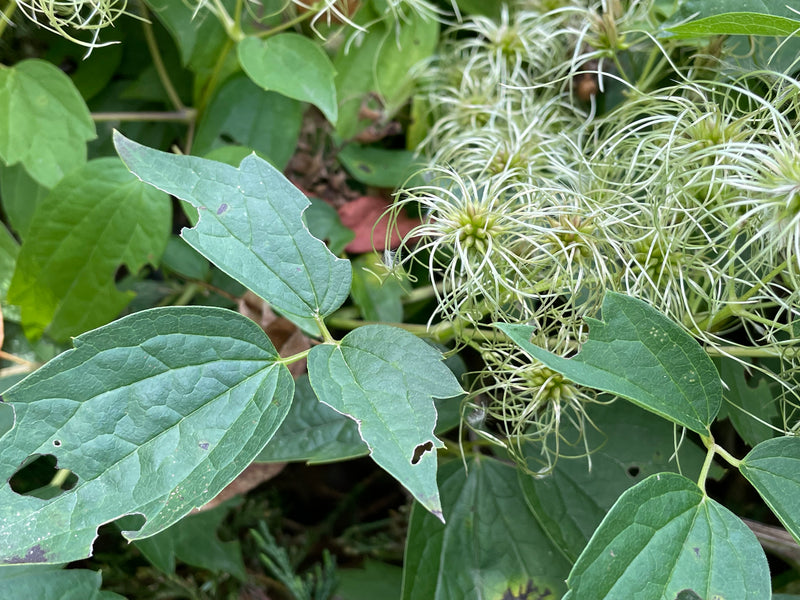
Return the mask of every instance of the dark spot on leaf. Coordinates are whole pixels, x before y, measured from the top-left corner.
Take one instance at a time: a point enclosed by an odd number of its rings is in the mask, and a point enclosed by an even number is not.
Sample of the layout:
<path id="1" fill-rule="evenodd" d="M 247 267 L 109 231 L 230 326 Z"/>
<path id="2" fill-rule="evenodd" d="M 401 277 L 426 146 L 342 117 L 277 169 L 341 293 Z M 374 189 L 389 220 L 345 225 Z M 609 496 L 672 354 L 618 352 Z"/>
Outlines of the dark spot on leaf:
<path id="1" fill-rule="evenodd" d="M 233 136 L 226 132 L 224 132 L 220 135 L 220 139 L 226 144 L 231 145 L 235 145 L 238 143 L 237 141 Z"/>
<path id="2" fill-rule="evenodd" d="M 418 464 L 425 452 L 432 451 L 433 449 L 433 445 L 431 441 L 428 441 L 424 444 L 419 445 L 415 448 L 411 464 L 414 465 Z"/>
<path id="3" fill-rule="evenodd" d="M 640 469 L 639 466 L 634 464 L 634 465 L 629 466 L 626 471 L 628 475 L 632 478 L 636 478 L 640 473 Z"/>
<path id="4" fill-rule="evenodd" d="M 373 169 L 368 165 L 364 163 L 359 163 L 357 167 L 359 170 L 365 173 L 370 174 L 373 172 Z"/>
<path id="5" fill-rule="evenodd" d="M 52 443 L 54 447 L 60 447 L 62 444 L 61 440 L 57 439 L 54 439 Z"/>
<path id="6" fill-rule="evenodd" d="M 684 589 L 678 593 L 674 600 L 704 600 L 697 593 L 690 589 Z"/>
<path id="7" fill-rule="evenodd" d="M 220 215 L 227 211 L 229 207 L 227 203 L 222 203 L 219 207 L 216 212 L 217 215 Z"/>
<path id="8" fill-rule="evenodd" d="M 199 446 L 202 450 L 208 450 L 209 447 L 209 443 L 207 442 L 201 442 L 200 441 Z"/>
<path id="9" fill-rule="evenodd" d="M 24 557 L 15 556 L 8 559 L 3 560 L 3 564 L 19 564 L 42 563 L 46 562 L 46 554 L 43 548 L 38 543 L 28 550 Z"/>
<path id="10" fill-rule="evenodd" d="M 552 597 L 552 591 L 548 588 L 541 589 L 529 579 L 526 583 L 513 590 L 511 585 L 503 593 L 501 600 L 546 600 Z"/>

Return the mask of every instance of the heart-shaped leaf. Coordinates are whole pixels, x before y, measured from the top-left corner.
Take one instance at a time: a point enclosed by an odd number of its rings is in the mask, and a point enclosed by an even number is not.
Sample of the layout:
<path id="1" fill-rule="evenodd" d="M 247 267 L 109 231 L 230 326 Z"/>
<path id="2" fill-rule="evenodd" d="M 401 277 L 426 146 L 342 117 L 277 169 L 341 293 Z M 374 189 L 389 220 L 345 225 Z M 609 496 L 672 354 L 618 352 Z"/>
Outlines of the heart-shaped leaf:
<path id="1" fill-rule="evenodd" d="M 437 416 L 433 398 L 450 398 L 464 393 L 454 375 L 442 362 L 442 356 L 438 351 L 410 333 L 400 329 L 382 325 L 359 327 L 346 335 L 338 345 L 324 344 L 313 347 L 308 357 L 309 379 L 320 401 L 355 420 L 375 462 L 400 481 L 424 507 L 442 519 L 441 507 L 436 480 L 437 457 L 435 449 L 444 445 L 434 434 Z"/>
<path id="2" fill-rule="evenodd" d="M 662 473 L 650 477 L 624 493 L 613 506 L 576 562 L 567 580 L 570 600 L 601 600 L 611 598 L 635 598 L 643 600 L 658 600 L 677 597 L 686 591 L 700 592 L 702 598 L 735 598 L 739 600 L 762 600 L 771 596 L 771 582 L 766 558 L 753 532 L 730 511 L 704 494 L 693 482 L 678 474 Z"/>
<path id="3" fill-rule="evenodd" d="M 67 75 L 51 63 L 36 59 L 21 61 L 11 68 L 0 64 L 0 143 L 0 159 L 9 166 L 20 162 L 37 182 L 47 187 L 52 187 L 68 172 L 84 163 L 87 155 L 86 142 L 96 136 L 95 127 L 85 102 Z"/>
<path id="4" fill-rule="evenodd" d="M 308 332 L 319 333 L 315 317 L 328 315 L 340 306 L 348 295 L 351 279 L 350 261 L 336 258 L 321 241 L 311 236 L 302 221 L 302 213 L 309 204 L 307 198 L 270 164 L 254 155 L 247 156 L 238 168 L 202 158 L 169 154 L 142 146 L 115 132 L 115 143 L 120 156 L 131 171 L 147 183 L 190 203 L 200 210 L 200 220 L 194 228 L 182 230 L 181 236 L 191 245 L 229 275 L 269 302 L 273 307 Z"/>
<path id="5" fill-rule="evenodd" d="M 741 462 L 739 466 L 741 472 L 756 489 L 767 504 L 796 540 L 800 543 L 800 502 L 798 502 L 798 486 L 800 486 L 800 437 L 786 436 L 767 440 L 757 445 Z"/>
<path id="6" fill-rule="evenodd" d="M 267 337 L 255 323 L 232 311 L 206 307 L 172 307 L 140 312 L 75 338 L 75 348 L 62 354 L 3 394 L 5 402 L 15 409 L 16 426 L 0 439 L 0 474 L 5 482 L 32 456 L 53 454 L 60 468 L 72 471 L 79 479 L 74 487 L 49 499 L 17 494 L 7 483 L 0 491 L 0 563 L 68 562 L 89 556 L 98 526 L 128 514 L 140 513 L 148 520 L 139 531 L 124 533 L 129 540 L 154 535 L 215 496 L 253 460 L 279 426 L 290 406 L 294 381 Z"/>
<path id="7" fill-rule="evenodd" d="M 313 104 L 319 108 L 331 124 L 335 125 L 338 114 L 338 107 L 334 82 L 336 72 L 331 61 L 323 49 L 309 38 L 295 33 L 282 33 L 263 40 L 255 37 L 246 37 L 239 44 L 237 50 L 240 63 L 243 69 L 253 82 L 268 91 L 275 91 L 286 96 Z"/>
<path id="8" fill-rule="evenodd" d="M 531 356 L 575 383 L 621 396 L 648 410 L 702 435 L 710 435 L 709 427 L 719 410 L 722 400 L 722 388 L 719 376 L 711 360 L 695 340 L 671 320 L 641 300 L 613 292 L 607 292 L 602 307 L 603 321 L 586 318 L 590 326 L 590 333 L 579 354 L 568 360 L 529 343 L 532 328 L 523 325 L 503 324 L 496 325 Z"/>

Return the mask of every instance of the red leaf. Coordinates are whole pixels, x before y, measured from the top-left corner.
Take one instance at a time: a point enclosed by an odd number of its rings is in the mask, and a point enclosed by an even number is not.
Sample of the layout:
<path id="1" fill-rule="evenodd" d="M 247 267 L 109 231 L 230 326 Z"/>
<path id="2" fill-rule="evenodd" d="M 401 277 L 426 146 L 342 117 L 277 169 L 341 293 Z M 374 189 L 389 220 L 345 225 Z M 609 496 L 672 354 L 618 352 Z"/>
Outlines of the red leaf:
<path id="1" fill-rule="evenodd" d="M 386 233 L 389 217 L 385 212 L 390 205 L 384 198 L 370 196 L 363 196 L 341 206 L 338 211 L 342 224 L 355 232 L 355 238 L 345 248 L 348 253 L 359 254 L 369 252 L 373 250 L 382 251 L 386 249 Z M 402 239 L 415 227 L 420 224 L 418 220 L 408 217 L 402 210 L 397 217 L 390 243 L 390 249 L 396 248 Z"/>

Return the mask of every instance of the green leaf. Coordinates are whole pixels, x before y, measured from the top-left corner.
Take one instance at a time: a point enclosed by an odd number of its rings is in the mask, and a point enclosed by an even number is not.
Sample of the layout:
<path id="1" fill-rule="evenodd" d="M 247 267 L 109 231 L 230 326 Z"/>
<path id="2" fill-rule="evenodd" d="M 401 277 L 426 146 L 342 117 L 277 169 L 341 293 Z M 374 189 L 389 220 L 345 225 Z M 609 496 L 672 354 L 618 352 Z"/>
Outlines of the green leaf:
<path id="1" fill-rule="evenodd" d="M 368 25 L 366 32 L 360 34 L 353 44 L 342 44 L 333 61 L 336 72 L 335 85 L 339 102 L 339 113 L 335 132 L 340 139 L 348 140 L 373 123 L 368 119 L 364 119 L 361 113 L 362 104 L 371 92 L 377 92 L 377 84 L 375 80 L 375 61 L 382 45 L 391 32 L 387 20 L 381 20 L 368 3 L 356 13 L 356 23 L 364 26 Z"/>
<path id="2" fill-rule="evenodd" d="M 762 442 L 775 436 L 775 430 L 760 422 L 756 418 L 763 420 L 769 423 L 778 423 L 780 418 L 777 402 L 773 395 L 768 382 L 763 377 L 756 377 L 757 386 L 751 387 L 745 378 L 744 371 L 744 366 L 734 360 L 722 357 L 719 361 L 721 378 L 726 384 L 727 388 L 724 392 L 725 397 L 731 406 L 727 407 L 727 415 L 736 431 L 749 446 L 753 447 Z"/>
<path id="3" fill-rule="evenodd" d="M 25 598 L 39 600 L 123 600 L 122 596 L 111 592 L 99 590 L 102 583 L 101 573 L 83 569 L 74 569 L 64 570 L 56 568 L 50 569 L 11 568 L 7 567 L 0 569 L 0 598 Z"/>
<path id="4" fill-rule="evenodd" d="M 688 0 L 682 3 L 676 14 L 666 25 L 666 30 L 675 36 L 686 38 L 722 35 L 772 36 L 784 37 L 798 34 L 800 27 L 800 14 L 790 10 L 789 5 L 785 0 Z M 674 25 L 669 23 L 684 21 L 688 19 L 692 21 Z"/>
<path id="5" fill-rule="evenodd" d="M 367 559 L 361 568 L 338 569 L 337 573 L 339 580 L 339 585 L 336 590 L 336 596 L 342 600 L 375 600 L 379 598 L 383 600 L 394 600 L 400 597 L 400 593 L 402 581 L 402 568 L 373 560 Z"/>
<path id="6" fill-rule="evenodd" d="M 173 525 L 151 537 L 134 542 L 137 547 L 153 565 L 168 575 L 175 573 L 175 563 L 176 559 L 194 567 L 220 573 L 227 573 L 244 582 L 246 574 L 239 540 L 224 542 L 219 539 L 217 532 L 231 508 L 229 501 L 212 509 L 188 515 Z"/>
<path id="7" fill-rule="evenodd" d="M 383 40 L 372 71 L 376 79 L 376 91 L 380 94 L 388 112 L 393 113 L 408 99 L 414 90 L 413 67 L 432 55 L 437 46 L 439 33 L 439 21 L 431 16 L 414 11 L 408 11 L 406 17 L 392 24 L 390 32 Z"/>
<path id="8" fill-rule="evenodd" d="M 359 435 L 357 424 L 351 419 L 319 401 L 306 375 L 295 380 L 294 401 L 284 421 L 269 444 L 265 447 L 255 460 L 262 462 L 304 461 L 311 464 L 337 461 L 367 455 L 369 449 Z"/>
<path id="9" fill-rule="evenodd" d="M 297 145 L 304 108 L 302 103 L 277 93 L 264 91 L 242 74 L 227 81 L 216 93 L 198 124 L 193 153 L 197 155 L 204 155 L 214 149 L 227 144 L 234 143 L 245 146 L 267 157 L 278 170 L 284 170 Z"/>
<path id="10" fill-rule="evenodd" d="M 302 376 L 295 381 L 294 400 L 287 416 L 271 441 L 256 458 L 256 462 L 306 461 L 309 465 L 344 460 L 369 455 L 369 448 L 361 438 L 355 421 L 319 401 L 311 386 L 307 376 Z M 458 425 L 460 414 L 460 397 L 434 400 L 438 416 L 435 433 L 445 432 Z M 458 361 L 458 354 L 445 361 L 452 371 L 454 367 L 448 363 Z"/>
<path id="11" fill-rule="evenodd" d="M 144 181 L 196 206 L 201 214 L 199 223 L 193 229 L 183 229 L 181 235 L 191 245 L 229 275 L 269 302 L 277 310 L 308 332 L 317 333 L 318 328 L 314 316 L 327 316 L 340 306 L 349 293 L 351 274 L 349 261 L 336 258 L 321 241 L 311 236 L 302 223 L 302 213 L 310 202 L 279 171 L 255 155 L 247 156 L 238 168 L 195 157 L 172 155 L 141 146 L 116 133 L 115 140 L 117 150 L 129 169 Z"/>
<path id="12" fill-rule="evenodd" d="M 401 298 L 407 294 L 399 280 L 393 277 L 387 277 L 384 281 L 380 281 L 376 273 L 385 272 L 385 266 L 379 256 L 373 253 L 357 257 L 352 261 L 353 275 L 351 290 L 351 295 L 363 318 L 368 321 L 389 322 L 403 322 L 403 307 Z"/>
<path id="13" fill-rule="evenodd" d="M 4 212 L 11 227 L 22 240 L 26 237 L 36 206 L 41 201 L 49 194 L 50 190 L 36 182 L 28 173 L 22 165 L 17 165 L 9 167 L 0 164 L 0 195 Z"/>
<path id="14" fill-rule="evenodd" d="M 587 318 L 590 328 L 589 338 L 583 345 L 580 354 L 569 360 L 550 353 L 530 343 L 531 328 L 523 325 L 499 324 L 495 325 L 534 358 L 578 384 L 598 389 L 621 396 L 646 409 L 702 435 L 710 435 L 709 427 L 720 408 L 722 397 L 721 381 L 713 363 L 697 342 L 676 324 L 641 300 L 613 292 L 607 292 L 603 304 L 603 321 Z"/>
<path id="15" fill-rule="evenodd" d="M 357 180 L 367 185 L 394 189 L 400 187 L 414 171 L 420 169 L 422 164 L 416 157 L 415 153 L 403 150 L 392 150 L 355 144 L 348 144 L 339 152 L 338 157 L 349 173 Z"/>
<path id="16" fill-rule="evenodd" d="M 624 493 L 611 509 L 576 562 L 567 580 L 570 590 L 569 598 L 588 600 L 612 598 L 635 598 L 641 600 L 676 598 L 683 590 L 699 591 L 703 598 L 735 598 L 739 600 L 763 600 L 771 596 L 771 583 L 766 558 L 755 536 L 745 524 L 726 508 L 706 496 L 693 482 L 678 474 L 662 473 L 650 477 Z"/>
<path id="17" fill-rule="evenodd" d="M 121 264 L 134 274 L 146 263 L 157 265 L 168 239 L 171 217 L 171 205 L 168 197 L 141 183 L 115 158 L 95 159 L 65 177 L 46 198 L 38 203 L 26 239 L 23 243 L 9 292 L 9 301 L 22 307 L 22 323 L 28 335 L 35 338 L 47 330 L 51 337 L 60 341 L 108 322 L 119 314 L 132 298 L 131 294 L 120 292 L 115 285 L 115 274 Z"/>
<path id="18" fill-rule="evenodd" d="M 0 158 L 8 167 L 20 162 L 37 182 L 47 187 L 52 187 L 67 173 L 86 162 L 86 141 L 96 137 L 94 124 L 84 101 L 68 76 L 55 66 L 42 60 L 32 59 L 23 61 L 10 68 L 0 64 Z"/>
<path id="19" fill-rule="evenodd" d="M 20 316 L 17 308 L 8 304 L 7 299 L 7 294 L 15 267 L 19 251 L 19 245 L 4 224 L 0 223 L 0 305 L 3 311 L 2 318 L 8 320 L 18 320 Z"/>
<path id="20" fill-rule="evenodd" d="M 561 597 L 569 565 L 549 541 L 527 508 L 517 485 L 515 469 L 488 457 L 476 455 L 467 459 L 467 472 L 459 459 L 442 466 L 439 476 L 443 507 L 447 520 L 446 526 L 416 505 L 412 510 L 406 545 L 402 600 L 436 600 L 470 598 L 495 599 L 516 597 L 555 600 Z M 527 597 L 519 592 L 530 591 Z"/>
<path id="21" fill-rule="evenodd" d="M 739 466 L 741 472 L 756 489 L 759 494 L 795 539 L 800 543 L 800 503 L 798 503 L 798 487 L 800 483 L 800 438 L 791 436 L 769 439 L 756 446 L 741 462 Z"/>
<path id="22" fill-rule="evenodd" d="M 246 37 L 239 44 L 237 50 L 240 63 L 244 71 L 254 83 L 266 90 L 275 91 L 288 97 L 313 104 L 319 108 L 331 124 L 336 124 L 338 109 L 334 80 L 336 72 L 333 65 L 324 50 L 311 39 L 295 33 L 282 33 L 263 40 L 255 37 Z"/>
<path id="23" fill-rule="evenodd" d="M 210 275 L 210 267 L 208 261 L 185 242 L 184 240 L 177 236 L 170 236 L 164 252 L 161 264 L 167 269 L 189 279 L 201 280 L 206 280 Z"/>
<path id="24" fill-rule="evenodd" d="M 214 497 L 252 461 L 278 428 L 291 403 L 293 380 L 266 335 L 255 323 L 232 311 L 205 307 L 170 307 L 139 312 L 74 339 L 75 349 L 65 352 L 3 394 L 5 401 L 15 409 L 15 427 L 0 439 L 0 477 L 6 482 L 31 455 L 51 454 L 58 460 L 58 468 L 71 470 L 78 478 L 75 487 L 49 500 L 16 494 L 7 483 L 0 491 L 0 563 L 65 562 L 89 557 L 98 526 L 129 514 L 139 513 L 148 520 L 140 530 L 123 533 L 130 541 L 154 535 Z"/>
<path id="25" fill-rule="evenodd" d="M 463 393 L 454 375 L 441 361 L 442 354 L 409 332 L 383 325 L 372 325 L 358 328 L 347 334 L 338 345 L 324 344 L 313 347 L 308 357 L 308 368 L 311 384 L 320 400 L 342 414 L 348 415 L 358 423 L 360 435 L 370 448 L 374 461 L 401 482 L 423 506 L 441 519 L 441 507 L 436 481 L 437 449 L 444 444 L 433 434 L 437 416 L 432 397 L 449 398 Z"/>
<path id="26" fill-rule="evenodd" d="M 624 491 L 652 475 L 666 471 L 682 471 L 685 476 L 699 477 L 706 453 L 690 440 L 684 440 L 679 450 L 677 461 L 671 459 L 675 449 L 674 427 L 659 417 L 621 400 L 608 405 L 587 405 L 587 415 L 592 424 L 585 432 L 587 446 L 592 452 L 589 460 L 560 458 L 549 477 L 534 477 L 520 471 L 519 478 L 523 492 L 533 513 L 556 547 L 560 549 L 571 562 L 575 561 L 608 511 Z M 564 432 L 565 439 L 577 439 L 576 433 L 567 426 Z M 531 444 L 525 450 L 536 456 L 539 448 Z"/>
<path id="27" fill-rule="evenodd" d="M 336 210 L 323 200 L 316 198 L 309 198 L 311 204 L 303 214 L 303 218 L 311 234 L 318 239 L 327 241 L 331 252 L 336 255 L 341 255 L 348 243 L 354 239 L 355 235 L 353 231 L 343 225 Z"/>
<path id="28" fill-rule="evenodd" d="M 173 37 L 181 55 L 182 63 L 198 76 L 195 79 L 195 98 L 201 98 L 205 90 L 216 81 L 223 81 L 230 75 L 238 70 L 238 65 L 227 34 L 219 19 L 207 8 L 195 10 L 197 5 L 169 0 L 146 0 L 146 2 Z M 229 12 L 233 7 L 233 1 L 223 0 L 222 4 Z"/>

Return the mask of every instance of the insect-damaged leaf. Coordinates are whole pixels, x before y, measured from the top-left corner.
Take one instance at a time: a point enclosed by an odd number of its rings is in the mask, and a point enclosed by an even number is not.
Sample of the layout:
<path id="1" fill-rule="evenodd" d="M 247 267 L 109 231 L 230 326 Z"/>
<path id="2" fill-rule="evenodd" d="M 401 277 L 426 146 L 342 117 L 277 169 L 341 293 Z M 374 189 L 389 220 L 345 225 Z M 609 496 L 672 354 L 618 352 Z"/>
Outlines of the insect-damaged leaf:
<path id="1" fill-rule="evenodd" d="M 434 433 L 437 415 L 432 397 L 449 398 L 463 393 L 454 375 L 442 362 L 442 355 L 435 349 L 413 335 L 400 329 L 382 325 L 359 327 L 345 336 L 339 345 L 323 344 L 312 348 L 308 358 L 308 367 L 311 384 L 319 399 L 339 412 L 348 415 L 358 423 L 360 435 L 370 448 L 371 455 L 375 462 L 400 481 L 425 508 L 441 518 L 441 507 L 436 479 L 437 459 L 435 449 L 444 446 Z"/>
<path id="2" fill-rule="evenodd" d="M 293 381 L 286 367 L 276 362 L 278 354 L 262 330 L 254 322 L 229 310 L 204 307 L 171 307 L 140 312 L 75 338 L 75 348 L 62 354 L 5 393 L 4 400 L 15 409 L 15 427 L 0 439 L 0 474 L 6 482 L 30 456 L 54 455 L 60 469 L 69 469 L 79 478 L 74 487 L 49 500 L 15 493 L 7 483 L 0 491 L 0 563 L 70 562 L 89 556 L 98 526 L 128 514 L 140 513 L 148 520 L 139 531 L 124 533 L 128 539 L 139 539 L 157 533 L 215 496 L 253 460 L 284 419 L 292 398 Z"/>
<path id="3" fill-rule="evenodd" d="M 700 434 L 710 435 L 709 428 L 719 410 L 722 400 L 722 384 L 713 363 L 697 342 L 676 324 L 643 301 L 622 294 L 607 292 L 602 307 L 603 321 L 586 318 L 590 326 L 589 338 L 575 358 L 565 359 L 530 343 L 531 328 L 523 325 L 496 324 L 533 358 L 578 384 L 619 395 L 648 410 Z"/>
<path id="4" fill-rule="evenodd" d="M 700 590 L 703 598 L 735 598 L 739 600 L 762 600 L 771 596 L 771 583 L 766 558 L 755 536 L 745 524 L 726 508 L 706 496 L 693 482 L 678 474 L 662 473 L 650 477 L 624 493 L 613 506 L 576 562 L 567 580 L 570 600 L 600 600 L 610 598 L 635 598 L 643 600 L 658 600 L 677 597 L 685 590 Z"/>
<path id="5" fill-rule="evenodd" d="M 311 236 L 302 221 L 302 214 L 310 202 L 279 171 L 254 154 L 246 157 L 238 168 L 198 157 L 173 155 L 144 147 L 115 132 L 115 143 L 120 156 L 131 171 L 147 183 L 190 203 L 199 209 L 200 219 L 195 228 L 185 228 L 181 234 L 186 241 L 229 275 L 266 300 L 278 311 L 308 332 L 318 334 L 315 315 L 326 316 L 339 307 L 348 295 L 351 279 L 350 261 L 336 258 L 321 241 Z"/>

